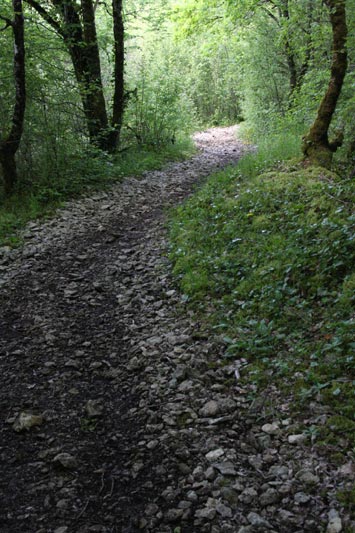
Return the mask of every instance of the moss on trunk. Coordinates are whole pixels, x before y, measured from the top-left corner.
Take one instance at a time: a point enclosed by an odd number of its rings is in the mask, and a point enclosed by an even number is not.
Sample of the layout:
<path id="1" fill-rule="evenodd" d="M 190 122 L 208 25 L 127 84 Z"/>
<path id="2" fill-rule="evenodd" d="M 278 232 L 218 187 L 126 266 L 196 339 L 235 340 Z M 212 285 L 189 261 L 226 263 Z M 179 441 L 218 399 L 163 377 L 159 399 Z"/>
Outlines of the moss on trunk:
<path id="1" fill-rule="evenodd" d="M 333 154 L 339 146 L 339 142 L 330 142 L 328 134 L 331 122 L 341 91 L 347 68 L 347 53 L 346 48 L 347 30 L 345 0 L 324 0 L 330 11 L 330 19 L 333 35 L 333 55 L 331 69 L 331 78 L 326 92 L 319 107 L 316 119 L 309 132 L 304 138 L 302 147 L 305 159 L 310 161 L 315 164 L 329 168 L 332 162 Z"/>

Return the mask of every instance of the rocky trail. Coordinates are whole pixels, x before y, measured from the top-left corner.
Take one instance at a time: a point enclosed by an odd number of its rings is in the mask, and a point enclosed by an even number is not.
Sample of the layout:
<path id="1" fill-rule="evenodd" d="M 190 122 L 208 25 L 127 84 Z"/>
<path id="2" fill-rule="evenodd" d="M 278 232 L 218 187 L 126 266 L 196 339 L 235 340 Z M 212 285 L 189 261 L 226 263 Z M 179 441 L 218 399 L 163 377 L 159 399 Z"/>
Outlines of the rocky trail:
<path id="1" fill-rule="evenodd" d="M 191 192 L 196 183 L 216 169 L 236 162 L 245 148 L 235 137 L 235 128 L 219 128 L 195 135 L 200 152 L 188 161 L 170 164 L 161 171 L 149 172 L 141 179 L 128 178 L 107 192 L 67 204 L 56 217 L 42 224 L 30 223 L 24 232 L 25 245 L 17 250 L 0 249 L 0 306 L 1 424 L 0 447 L 0 533 L 117 533 L 140 532 L 172 533 L 326 532 L 355 531 L 355 527 L 347 513 L 336 505 L 335 493 L 354 475 L 350 464 L 342 468 L 332 467 L 313 447 L 288 414 L 289 405 L 278 402 L 277 390 L 267 398 L 250 397 L 247 390 L 239 387 L 235 377 L 236 363 L 225 366 L 219 364 L 225 348 L 219 340 L 207 335 L 185 306 L 171 279 L 166 253 L 166 208 L 177 204 Z M 324 414 L 313 412 L 315 420 Z"/>

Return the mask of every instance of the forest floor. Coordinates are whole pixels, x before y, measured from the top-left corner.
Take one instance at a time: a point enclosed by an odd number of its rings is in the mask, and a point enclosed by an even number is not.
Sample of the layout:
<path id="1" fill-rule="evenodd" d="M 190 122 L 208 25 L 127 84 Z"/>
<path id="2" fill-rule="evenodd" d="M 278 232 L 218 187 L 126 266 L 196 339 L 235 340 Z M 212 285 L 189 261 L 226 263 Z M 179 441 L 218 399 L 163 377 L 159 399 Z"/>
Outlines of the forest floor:
<path id="1" fill-rule="evenodd" d="M 140 179 L 128 178 L 107 192 L 69 203 L 45 224 L 29 223 L 24 233 L 24 247 L 16 250 L 0 249 L 0 285 L 1 409 L 3 421 L 0 442 L 1 533 L 155 532 L 159 533 L 288 532 L 355 531 L 347 513 L 337 507 L 336 493 L 343 480 L 354 474 L 351 468 L 335 468 L 307 442 L 288 415 L 287 401 L 277 395 L 250 399 L 247 389 L 238 387 L 234 367 L 217 364 L 226 347 L 197 322 L 173 284 L 167 257 L 166 210 L 182 201 L 202 179 L 215 170 L 236 162 L 246 148 L 235 137 L 235 128 L 217 128 L 194 136 L 200 152 L 188 161 L 170 164 L 160 171 L 148 172 Z"/>

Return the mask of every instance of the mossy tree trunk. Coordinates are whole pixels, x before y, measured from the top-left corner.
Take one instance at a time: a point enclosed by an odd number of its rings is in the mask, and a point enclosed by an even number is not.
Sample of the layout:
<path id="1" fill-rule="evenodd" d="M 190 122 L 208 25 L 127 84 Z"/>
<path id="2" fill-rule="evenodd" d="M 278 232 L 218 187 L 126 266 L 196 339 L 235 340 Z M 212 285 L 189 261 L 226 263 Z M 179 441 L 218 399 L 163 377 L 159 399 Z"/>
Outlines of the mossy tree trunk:
<path id="1" fill-rule="evenodd" d="M 13 192 L 17 179 L 17 172 L 15 156 L 20 144 L 23 131 L 24 118 L 26 105 L 26 86 L 25 63 L 24 26 L 24 21 L 22 0 L 12 0 L 12 5 L 14 16 L 13 20 L 6 19 L 5 17 L 0 17 L 6 24 L 4 29 L 11 27 L 14 38 L 14 53 L 13 57 L 15 90 L 15 102 L 13 110 L 11 129 L 5 138 L 0 140 L 0 161 L 4 182 L 5 194 L 9 195 Z"/>
<path id="2" fill-rule="evenodd" d="M 303 144 L 302 148 L 305 160 L 314 164 L 330 168 L 332 162 L 333 154 L 342 143 L 342 137 L 340 136 L 332 142 L 329 139 L 329 129 L 331 122 L 343 84 L 347 68 L 347 53 L 346 48 L 347 32 L 345 0 L 323 0 L 329 9 L 333 36 L 333 53 L 331 69 L 331 78 L 326 92 L 319 107 L 316 119 L 310 130 L 303 140 Z"/>

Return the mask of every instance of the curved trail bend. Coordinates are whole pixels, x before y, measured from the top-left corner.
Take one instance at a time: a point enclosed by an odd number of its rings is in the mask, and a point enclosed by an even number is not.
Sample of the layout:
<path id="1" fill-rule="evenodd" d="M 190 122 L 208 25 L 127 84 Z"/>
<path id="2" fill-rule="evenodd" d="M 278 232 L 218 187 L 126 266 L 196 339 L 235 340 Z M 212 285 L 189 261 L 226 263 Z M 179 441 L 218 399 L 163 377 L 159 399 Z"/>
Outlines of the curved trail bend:
<path id="1" fill-rule="evenodd" d="M 238 161 L 244 146 L 234 138 L 235 128 L 219 128 L 195 135 L 201 151 L 189 161 L 170 164 L 161 171 L 147 172 L 142 179 L 129 178 L 109 191 L 69 204 L 43 226 L 32 222 L 25 231 L 25 247 L 13 252 L 3 251 L 0 260 L 1 313 L 0 332 L 2 426 L 0 440 L 1 533 L 124 533 L 140 531 L 166 533 L 275 531 L 279 532 L 324 531 L 331 505 L 319 490 L 306 491 L 307 480 L 332 492 L 331 480 L 321 460 L 307 448 L 290 446 L 281 430 L 270 434 L 260 429 L 267 419 L 252 409 L 233 381 L 233 368 L 215 365 L 224 347 L 203 335 L 189 313 L 176 312 L 181 302 L 169 278 L 169 265 L 163 254 L 166 246 L 164 210 L 187 197 L 196 182 L 216 169 Z M 38 414 L 37 425 L 23 431 L 17 431 L 20 413 Z"/>

